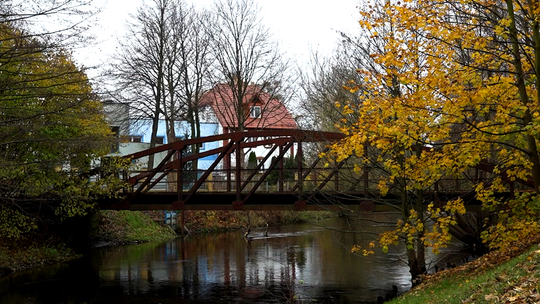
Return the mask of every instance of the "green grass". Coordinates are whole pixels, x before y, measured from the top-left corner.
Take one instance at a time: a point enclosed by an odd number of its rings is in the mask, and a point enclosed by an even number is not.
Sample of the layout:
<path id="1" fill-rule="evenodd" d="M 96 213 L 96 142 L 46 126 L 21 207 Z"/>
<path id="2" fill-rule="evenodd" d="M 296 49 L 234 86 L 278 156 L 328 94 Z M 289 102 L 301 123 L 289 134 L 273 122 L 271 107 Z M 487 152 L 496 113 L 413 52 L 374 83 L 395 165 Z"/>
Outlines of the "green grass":
<path id="1" fill-rule="evenodd" d="M 535 303 L 540 300 L 538 293 L 540 286 L 540 252 L 537 244 L 524 253 L 506 262 L 496 265 L 485 256 L 461 269 L 457 269 L 439 279 L 435 279 L 411 291 L 389 303 L 415 304 L 420 303 Z"/>
<path id="2" fill-rule="evenodd" d="M 7 239 L 0 239 L 0 276 L 8 274 L 12 272 L 49 264 L 58 263 L 78 258 L 82 255 L 77 254 L 64 243 L 59 236 L 44 234 L 27 235 L 27 237 L 15 240 Z M 92 224 L 92 228 L 91 237 L 117 243 L 146 242 L 170 239 L 175 237 L 175 233 L 169 228 L 156 223 L 148 216 L 141 212 L 123 211 L 103 211 L 96 215 Z"/>
<path id="3" fill-rule="evenodd" d="M 108 241 L 124 243 L 135 242 L 143 242 L 156 241 L 168 239 L 175 237 L 174 231 L 170 228 L 159 224 L 155 222 L 148 216 L 142 212 L 134 211 L 101 211 L 98 216 L 99 224 L 98 228 L 93 231 L 92 237 Z"/>
<path id="4" fill-rule="evenodd" d="M 34 241 L 18 246 L 0 246 L 0 276 L 15 271 L 26 269 L 33 267 L 50 264 L 57 263 L 79 258 L 81 255 L 75 253 L 63 244 L 49 244 Z"/>

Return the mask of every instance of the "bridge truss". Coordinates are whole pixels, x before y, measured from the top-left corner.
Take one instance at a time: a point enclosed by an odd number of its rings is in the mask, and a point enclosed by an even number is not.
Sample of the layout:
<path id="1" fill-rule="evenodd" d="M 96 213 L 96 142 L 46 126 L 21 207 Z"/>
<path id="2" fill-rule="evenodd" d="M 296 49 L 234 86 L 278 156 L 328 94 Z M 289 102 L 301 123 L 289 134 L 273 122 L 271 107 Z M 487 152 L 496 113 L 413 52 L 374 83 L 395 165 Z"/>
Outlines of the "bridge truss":
<path id="1" fill-rule="evenodd" d="M 304 210 L 339 209 L 344 205 L 367 211 L 374 210 L 373 198 L 379 197 L 377 186 L 379 178 L 376 171 L 364 166 L 359 176 L 346 160 L 338 163 L 319 157 L 319 153 L 325 151 L 329 144 L 342 139 L 344 135 L 339 133 L 298 130 L 267 130 L 225 134 L 174 142 L 126 156 L 135 163 L 144 164 L 151 154 L 162 161 L 153 169 L 130 172 L 122 175 L 131 187 L 125 189 L 121 200 L 101 202 L 100 207 L 104 209 L 155 210 Z M 471 170 L 470 175 L 460 178 L 444 178 L 434 184 L 431 190 L 424 193 L 435 201 L 457 196 L 474 196 L 473 183 L 492 177 L 493 166 L 484 163 Z M 262 147 L 256 166 L 248 168 L 246 158 L 248 151 Z M 192 147 L 211 144 L 216 147 L 197 153 L 190 153 Z M 209 158 L 213 161 L 203 170 L 194 164 Z M 292 165 L 287 166 L 286 158 L 295 160 Z M 393 195 L 392 188 L 386 198 L 391 199 Z"/>

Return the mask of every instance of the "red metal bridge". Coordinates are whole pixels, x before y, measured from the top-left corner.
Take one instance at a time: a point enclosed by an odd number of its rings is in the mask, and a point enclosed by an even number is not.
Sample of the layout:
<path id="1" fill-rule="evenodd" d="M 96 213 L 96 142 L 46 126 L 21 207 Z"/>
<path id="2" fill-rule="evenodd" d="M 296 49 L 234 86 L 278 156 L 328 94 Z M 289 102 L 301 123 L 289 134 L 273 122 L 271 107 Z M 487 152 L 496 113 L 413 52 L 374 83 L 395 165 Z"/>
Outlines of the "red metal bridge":
<path id="1" fill-rule="evenodd" d="M 130 186 L 126 188 L 120 200 L 114 201 L 108 200 L 100 203 L 101 209 L 154 210 L 307 210 L 338 209 L 345 205 L 350 209 L 373 210 L 374 206 L 373 199 L 378 196 L 377 186 L 378 178 L 376 170 L 365 167 L 360 175 L 346 165 L 346 161 L 338 163 L 318 157 L 319 153 L 324 151 L 330 143 L 340 140 L 344 135 L 340 133 L 322 132 L 299 130 L 267 130 L 225 134 L 174 142 L 154 148 L 125 156 L 134 162 L 145 163 L 147 158 L 152 155 L 161 160 L 155 168 L 127 173 L 123 175 Z M 442 179 L 424 194 L 435 201 L 457 196 L 475 196 L 472 190 L 475 182 L 489 178 L 493 167 L 483 163 L 469 173 L 469 177 Z M 246 157 L 250 149 L 258 149 L 259 156 L 256 166 L 248 167 Z M 215 148 L 196 153 L 189 153 L 192 146 L 214 143 Z M 212 163 L 204 169 L 199 169 L 195 163 L 210 156 Z M 387 198 L 392 199 L 392 190 Z"/>

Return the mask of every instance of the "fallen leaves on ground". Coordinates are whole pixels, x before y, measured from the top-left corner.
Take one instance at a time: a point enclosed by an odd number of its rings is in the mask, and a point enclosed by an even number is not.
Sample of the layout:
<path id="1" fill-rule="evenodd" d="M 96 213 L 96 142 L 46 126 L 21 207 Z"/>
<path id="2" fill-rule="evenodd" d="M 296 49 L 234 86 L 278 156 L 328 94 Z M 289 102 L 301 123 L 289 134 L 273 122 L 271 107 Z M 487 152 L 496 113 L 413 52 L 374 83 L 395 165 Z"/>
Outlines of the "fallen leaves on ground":
<path id="1" fill-rule="evenodd" d="M 489 303 L 540 303 L 540 250 L 536 250 L 531 252 L 527 258 L 522 262 L 517 264 L 515 268 L 520 268 L 524 274 L 517 277 L 508 275 L 503 273 L 489 281 L 478 287 L 472 295 L 463 301 L 463 303 L 478 303 L 483 301 Z M 475 260 L 463 265 L 436 273 L 424 276 L 422 283 L 414 288 L 412 292 L 430 288 L 440 280 L 451 276 L 457 280 L 462 278 L 467 283 L 472 278 L 525 252 L 531 245 L 540 243 L 540 234 L 525 241 L 514 244 L 508 251 L 502 252 L 497 250 L 489 253 Z M 494 285 L 502 286 L 502 292 L 492 293 L 488 290 L 495 289 Z"/>

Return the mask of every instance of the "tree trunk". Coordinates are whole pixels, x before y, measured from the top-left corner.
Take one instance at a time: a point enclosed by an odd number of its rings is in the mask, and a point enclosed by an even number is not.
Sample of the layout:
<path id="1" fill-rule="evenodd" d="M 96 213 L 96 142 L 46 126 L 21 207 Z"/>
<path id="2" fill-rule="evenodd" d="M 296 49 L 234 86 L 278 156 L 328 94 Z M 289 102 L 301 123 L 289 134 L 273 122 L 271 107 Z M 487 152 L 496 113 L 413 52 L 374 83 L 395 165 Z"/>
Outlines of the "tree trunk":
<path id="1" fill-rule="evenodd" d="M 425 222 L 425 218 L 424 211 L 425 213 L 423 202 L 424 204 L 424 196 L 423 189 L 419 189 L 417 192 L 416 202 L 415 209 L 418 215 L 418 220 L 424 224 L 424 229 L 418 232 L 417 239 L 415 243 L 417 254 L 417 263 L 418 271 L 422 274 L 426 272 L 425 247 L 422 241 L 421 241 L 424 237 Z M 423 149 L 422 143 L 416 143 L 415 151 L 417 158 L 420 159 Z"/>
<path id="2" fill-rule="evenodd" d="M 190 124 L 191 133 L 190 136 L 192 138 L 200 138 L 200 121 L 199 116 L 198 109 L 197 105 L 191 104 L 188 108 L 188 120 Z M 200 146 L 198 145 L 194 145 L 191 147 L 193 154 L 197 154 L 200 150 Z M 197 169 L 198 171 L 198 160 L 196 159 L 192 161 L 192 169 L 196 171 Z"/>
<path id="3" fill-rule="evenodd" d="M 419 231 L 414 244 L 413 249 L 407 251 L 409 266 L 409 270 L 411 274 L 412 278 L 411 277 L 413 286 L 420 283 L 419 276 L 426 272 L 425 247 L 421 240 L 424 236 L 424 230 Z M 423 190 L 418 190 L 416 199 L 415 210 L 418 215 L 418 220 L 423 223 L 425 223 L 424 211 L 423 202 Z"/>
<path id="4" fill-rule="evenodd" d="M 167 131 L 167 142 L 170 143 L 176 141 L 175 124 L 175 123 L 174 119 L 168 119 L 166 123 L 167 123 L 168 126 Z M 171 173 L 167 174 L 167 187 L 168 191 L 175 192 L 176 192 L 177 188 L 177 173 L 173 171 Z M 178 159 L 178 154 L 174 153 L 172 157 L 173 161 Z"/>
<path id="5" fill-rule="evenodd" d="M 156 107 L 152 123 L 152 130 L 150 144 L 150 148 L 154 148 L 156 145 L 157 134 L 159 121 L 159 111 L 160 113 L 159 107 L 159 103 L 156 103 Z M 154 167 L 154 154 L 150 154 L 149 156 L 147 170 L 152 170 Z"/>
<path id="6" fill-rule="evenodd" d="M 516 72 L 516 83 L 521 101 L 525 107 L 528 107 L 529 101 L 525 80 L 525 74 L 522 66 L 519 42 L 517 39 L 517 32 L 513 4 L 512 0 L 506 0 L 507 5 L 508 15 L 511 21 L 509 27 L 512 50 L 514 57 L 514 65 Z M 531 133 L 526 135 L 528 150 L 528 156 L 533 165 L 532 172 L 535 190 L 537 194 L 540 193 L 540 159 L 535 139 Z M 523 117 L 524 126 L 527 126 L 532 123 L 532 116 L 530 111 L 528 108 Z"/>

